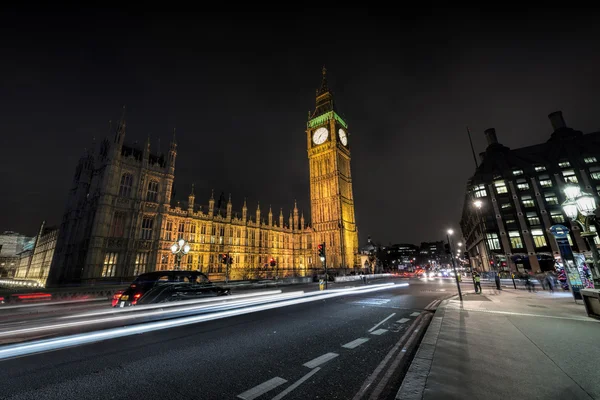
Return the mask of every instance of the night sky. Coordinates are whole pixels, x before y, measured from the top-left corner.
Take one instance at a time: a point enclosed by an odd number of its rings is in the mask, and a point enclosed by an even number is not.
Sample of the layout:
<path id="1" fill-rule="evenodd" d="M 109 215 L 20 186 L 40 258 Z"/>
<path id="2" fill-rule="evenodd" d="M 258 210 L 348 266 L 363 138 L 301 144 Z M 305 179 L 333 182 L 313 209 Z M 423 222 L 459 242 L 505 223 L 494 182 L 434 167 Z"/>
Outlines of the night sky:
<path id="1" fill-rule="evenodd" d="M 600 45 L 598 15 L 589 10 L 581 17 L 564 12 L 523 10 L 507 13 L 436 10 L 406 10 L 399 16 L 365 10 L 344 11 L 320 8 L 293 14 L 245 13 L 212 14 L 66 13 L 46 14 L 4 13 L 2 20 L 0 151 L 0 230 L 12 230 L 33 235 L 44 218 L 50 224 L 59 224 L 76 164 L 86 146 L 108 134 L 109 120 L 118 121 L 123 104 L 127 107 L 127 142 L 144 142 L 149 135 L 155 152 L 159 139 L 164 152 L 176 126 L 179 151 L 176 168 L 176 197 L 186 201 L 192 182 L 196 187 L 196 203 L 206 204 L 213 187 L 216 195 L 232 193 L 234 211 L 240 211 L 245 196 L 252 216 L 258 200 L 265 217 L 271 203 L 276 219 L 282 206 L 286 222 L 295 199 L 310 220 L 308 168 L 305 130 L 308 110 L 314 109 L 315 91 L 320 85 L 322 65 L 326 66 L 338 111 L 349 124 L 356 213 L 361 245 L 369 235 L 382 244 L 439 240 L 447 227 L 458 228 L 466 181 L 475 169 L 465 129 L 470 126 L 477 154 L 485 149 L 484 129 L 496 127 L 499 142 L 514 148 L 547 140 L 552 130 L 546 115 L 561 109 L 569 126 L 587 132 L 599 129 Z"/>

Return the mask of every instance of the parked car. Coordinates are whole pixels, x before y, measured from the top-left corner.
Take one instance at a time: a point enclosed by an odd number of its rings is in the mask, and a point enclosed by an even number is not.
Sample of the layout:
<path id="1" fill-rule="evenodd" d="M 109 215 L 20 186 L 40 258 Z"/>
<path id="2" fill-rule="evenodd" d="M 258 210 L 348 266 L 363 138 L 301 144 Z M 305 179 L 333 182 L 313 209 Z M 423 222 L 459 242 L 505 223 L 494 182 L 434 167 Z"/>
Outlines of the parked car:
<path id="1" fill-rule="evenodd" d="M 230 290 L 213 284 L 206 275 L 198 271 L 173 271 L 157 271 L 143 274 L 137 277 L 127 289 L 122 294 L 116 294 L 113 300 L 113 307 L 126 307 L 135 305 L 152 304 L 219 296 L 230 295 Z"/>

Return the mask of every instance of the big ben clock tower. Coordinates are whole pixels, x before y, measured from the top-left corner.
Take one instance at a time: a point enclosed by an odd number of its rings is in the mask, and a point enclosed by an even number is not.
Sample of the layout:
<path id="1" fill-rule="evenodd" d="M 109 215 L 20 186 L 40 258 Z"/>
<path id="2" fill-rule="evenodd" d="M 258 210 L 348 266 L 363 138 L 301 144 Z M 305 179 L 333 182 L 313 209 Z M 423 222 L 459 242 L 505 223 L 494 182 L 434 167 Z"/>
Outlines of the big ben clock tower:
<path id="1" fill-rule="evenodd" d="M 350 268 L 359 267 L 358 256 L 358 236 L 356 227 L 350 164 L 350 144 L 348 134 L 348 124 L 336 113 L 332 94 L 328 88 L 325 68 L 323 68 L 322 84 L 316 95 L 316 106 L 307 123 L 307 143 L 310 172 L 311 218 L 315 236 L 315 243 L 325 242 L 328 268 Z"/>

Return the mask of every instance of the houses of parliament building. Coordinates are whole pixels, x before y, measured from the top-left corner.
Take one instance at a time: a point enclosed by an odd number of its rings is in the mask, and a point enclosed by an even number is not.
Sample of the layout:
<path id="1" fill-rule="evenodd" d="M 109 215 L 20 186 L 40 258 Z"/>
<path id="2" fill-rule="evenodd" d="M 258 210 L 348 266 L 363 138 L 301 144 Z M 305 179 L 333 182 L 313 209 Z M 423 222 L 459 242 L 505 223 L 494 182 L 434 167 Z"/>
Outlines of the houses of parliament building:
<path id="1" fill-rule="evenodd" d="M 114 137 L 104 139 L 97 148 L 89 149 L 78 162 L 60 228 L 47 282 L 49 286 L 70 283 L 90 283 L 98 281 L 127 281 L 144 272 L 177 268 L 203 271 L 212 279 L 245 279 L 309 275 L 322 271 L 322 263 L 317 254 L 317 245 L 325 242 L 328 268 L 348 271 L 359 267 L 358 250 L 358 236 L 355 218 L 350 162 L 350 147 L 347 124 L 336 112 L 332 94 L 327 84 L 326 73 L 324 68 L 322 82 L 316 94 L 316 108 L 310 115 L 305 129 L 309 162 L 311 215 L 309 225 L 295 204 L 287 219 L 281 209 L 275 216 L 270 208 L 249 210 L 245 200 L 240 213 L 233 213 L 232 199 L 220 198 L 216 205 L 213 193 L 205 206 L 197 204 L 193 186 L 186 202 L 172 199 L 177 150 L 174 134 L 167 154 L 154 154 L 148 142 L 141 148 L 125 144 L 126 124 L 124 116 L 114 131 Z M 178 261 L 171 251 L 171 245 L 181 238 L 189 243 L 191 250 Z M 229 254 L 232 262 L 228 272 L 221 260 L 221 254 Z"/>

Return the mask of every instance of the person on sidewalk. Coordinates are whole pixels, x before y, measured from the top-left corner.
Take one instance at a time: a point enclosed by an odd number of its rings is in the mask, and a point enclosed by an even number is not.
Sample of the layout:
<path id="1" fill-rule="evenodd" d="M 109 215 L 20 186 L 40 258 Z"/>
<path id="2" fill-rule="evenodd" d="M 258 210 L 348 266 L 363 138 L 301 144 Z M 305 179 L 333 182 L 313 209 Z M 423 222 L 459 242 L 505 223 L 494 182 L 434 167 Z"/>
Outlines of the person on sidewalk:
<path id="1" fill-rule="evenodd" d="M 475 292 L 476 293 L 481 293 L 482 291 L 480 280 L 480 276 L 478 272 L 475 272 L 474 274 Z"/>
<path id="2" fill-rule="evenodd" d="M 554 277 L 551 272 L 547 271 L 544 278 L 548 287 L 549 290 L 553 295 L 554 291 Z"/>
<path id="3" fill-rule="evenodd" d="M 535 274 L 535 278 L 539 281 L 541 285 L 543 290 L 546 290 L 546 276 L 539 270 L 538 269 L 536 276 Z"/>

